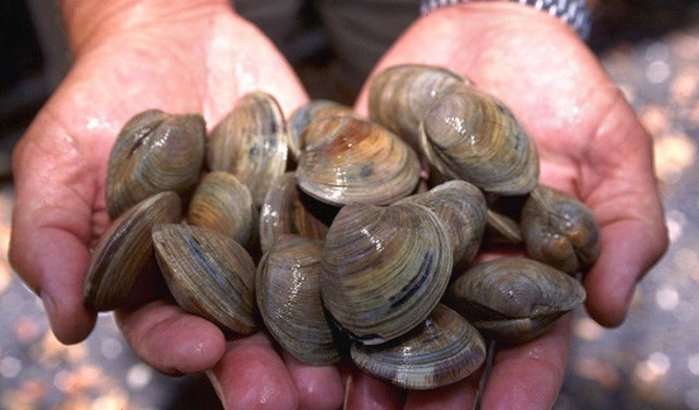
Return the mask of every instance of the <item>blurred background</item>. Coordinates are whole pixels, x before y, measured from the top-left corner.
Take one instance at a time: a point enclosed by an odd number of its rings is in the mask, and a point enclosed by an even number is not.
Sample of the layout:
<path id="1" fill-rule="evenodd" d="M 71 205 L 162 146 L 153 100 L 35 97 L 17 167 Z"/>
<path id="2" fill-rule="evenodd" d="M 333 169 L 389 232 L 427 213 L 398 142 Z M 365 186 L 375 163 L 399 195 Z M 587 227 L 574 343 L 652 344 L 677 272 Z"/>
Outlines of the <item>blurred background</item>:
<path id="1" fill-rule="evenodd" d="M 697 148 L 699 141 L 699 2 L 695 0 L 603 0 L 589 42 L 654 137 L 656 170 L 662 192 L 671 242 L 670 250 L 638 288 L 626 324 L 614 330 L 600 328 L 581 311 L 576 313 L 570 357 L 564 386 L 555 408 L 560 409 L 699 409 L 699 210 Z M 10 158 L 13 146 L 69 68 L 71 59 L 55 3 L 35 0 L 4 0 L 0 6 L 0 409 L 159 409 L 216 408 L 219 404 L 203 376 L 173 378 L 160 375 L 135 357 L 120 335 L 110 315 L 100 316 L 96 329 L 86 341 L 76 346 L 62 346 L 51 334 L 40 303 L 11 270 L 7 258 L 13 191 Z M 351 103 L 359 83 L 337 73 L 342 59 L 333 53 L 322 30 L 312 29 L 296 36 L 271 35 L 292 62 L 313 96 Z M 299 8 L 297 17 L 312 27 L 319 17 L 306 7 Z M 254 22 L 265 24 L 252 8 L 248 16 Z"/>

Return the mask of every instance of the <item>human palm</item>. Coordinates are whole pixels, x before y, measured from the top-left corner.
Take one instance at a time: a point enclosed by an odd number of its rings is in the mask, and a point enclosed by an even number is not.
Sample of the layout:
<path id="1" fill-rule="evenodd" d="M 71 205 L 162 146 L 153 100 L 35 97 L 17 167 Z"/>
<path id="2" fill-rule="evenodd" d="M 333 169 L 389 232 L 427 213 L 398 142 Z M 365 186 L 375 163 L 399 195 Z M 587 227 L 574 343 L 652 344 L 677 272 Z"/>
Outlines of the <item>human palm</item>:
<path id="1" fill-rule="evenodd" d="M 660 256 L 667 245 L 662 209 L 653 177 L 651 141 L 622 95 L 600 66 L 596 59 L 571 30 L 558 20 L 531 8 L 503 2 L 485 3 L 478 2 L 437 11 L 414 24 L 382 59 L 375 71 L 395 64 L 414 62 L 445 66 L 472 79 L 480 87 L 505 103 L 534 138 L 539 152 L 541 167 L 540 182 L 563 190 L 581 199 L 593 212 L 600 223 L 602 250 L 599 260 L 585 277 L 584 282 L 588 295 L 586 306 L 591 316 L 602 325 L 616 326 L 623 322 L 635 284 Z M 482 397 L 485 408 L 546 408 L 552 405 L 561 384 L 567 352 L 569 318 L 541 338 L 522 346 L 497 350 L 492 375 Z M 366 88 L 358 104 L 360 111 L 366 108 Z M 463 398 L 455 396 L 452 403 L 463 403 Z"/>

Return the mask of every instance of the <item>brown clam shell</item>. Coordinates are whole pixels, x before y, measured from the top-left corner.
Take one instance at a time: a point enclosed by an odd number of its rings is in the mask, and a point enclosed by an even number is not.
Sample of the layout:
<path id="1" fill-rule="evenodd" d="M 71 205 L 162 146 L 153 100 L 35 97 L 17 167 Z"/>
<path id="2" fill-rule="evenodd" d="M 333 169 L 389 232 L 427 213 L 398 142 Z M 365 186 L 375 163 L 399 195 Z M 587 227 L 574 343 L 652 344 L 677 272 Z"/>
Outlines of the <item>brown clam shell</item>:
<path id="1" fill-rule="evenodd" d="M 445 386 L 464 379 L 477 370 L 485 362 L 486 352 L 485 341 L 476 329 L 457 313 L 440 303 L 424 322 L 417 329 L 398 341 L 386 345 L 370 346 L 354 343 L 351 348 L 350 353 L 354 362 L 359 368 L 372 375 L 405 389 L 419 390 L 432 389 Z"/>
<path id="2" fill-rule="evenodd" d="M 202 317 L 218 325 L 245 335 L 253 333 L 257 327 L 255 316 L 254 286 L 255 266 L 253 260 L 241 246 L 231 238 L 216 231 L 205 228 L 180 224 L 158 225 L 152 234 L 157 260 L 169 289 L 177 302 L 184 310 Z"/>
<path id="3" fill-rule="evenodd" d="M 256 234 L 258 214 L 250 192 L 246 186 L 238 181 L 234 175 L 221 171 L 213 171 L 205 176 L 197 187 L 189 206 L 187 217 L 190 224 L 216 230 L 232 238 L 241 245 L 246 246 Z"/>
<path id="4" fill-rule="evenodd" d="M 538 180 L 539 168 L 538 156 L 534 142 L 519 124 L 511 112 L 500 102 L 493 97 L 473 87 L 462 85 L 452 87 L 443 93 L 442 98 L 429 109 L 421 125 L 421 146 L 431 165 L 444 175 L 454 179 L 464 179 L 486 191 L 508 195 L 526 194 L 535 188 Z"/>
<path id="5" fill-rule="evenodd" d="M 289 149 L 296 161 L 300 158 L 301 154 L 305 148 L 306 143 L 302 136 L 305 129 L 311 122 L 330 117 L 340 115 L 354 115 L 353 109 L 345 105 L 329 100 L 318 99 L 311 101 L 295 110 L 292 114 L 289 121 Z"/>
<path id="6" fill-rule="evenodd" d="M 93 253 L 92 261 L 84 283 L 84 303 L 87 308 L 97 311 L 107 311 L 128 305 L 135 284 L 153 253 L 151 234 L 153 227 L 158 224 L 178 222 L 181 217 L 181 200 L 175 192 L 165 191 L 154 195 L 140 202 L 119 216 L 102 236 Z"/>
<path id="7" fill-rule="evenodd" d="M 171 191 L 183 193 L 196 183 L 200 173 L 204 158 L 205 132 L 205 122 L 200 114 L 186 114 L 180 115 L 168 114 L 158 110 L 149 110 L 135 116 L 126 123 L 118 135 L 109 157 L 108 172 L 106 183 L 106 199 L 109 216 L 113 219 L 138 202 L 158 192 Z"/>
<path id="8" fill-rule="evenodd" d="M 263 202 L 269 186 L 274 179 L 284 173 L 287 165 L 288 147 L 288 136 L 284 117 L 277 101 L 269 94 L 258 91 L 246 94 L 239 99 L 231 112 L 212 131 L 207 143 L 206 150 L 207 163 L 210 169 L 233 173 L 249 189 L 258 208 Z"/>
<path id="9" fill-rule="evenodd" d="M 306 149 L 301 157 L 296 171 L 299 187 L 305 192 L 321 201 L 334 205 L 345 205 L 353 202 L 384 205 L 406 196 L 414 190 L 418 182 L 420 167 L 416 154 L 412 149 L 395 135 L 378 124 L 352 117 L 332 117 L 312 122 L 304 132 L 304 138 L 314 141 Z"/>
<path id="10" fill-rule="evenodd" d="M 269 332 L 284 349 L 301 362 L 313 365 L 329 365 L 338 362 L 340 357 L 334 346 L 333 334 L 321 301 L 320 289 L 322 241 L 294 235 L 282 235 L 265 255 L 258 268 L 256 279 L 256 297 L 259 310 Z"/>
<path id="11" fill-rule="evenodd" d="M 372 79 L 369 91 L 368 107 L 370 119 L 384 126 L 402 138 L 415 149 L 419 149 L 419 125 L 429 108 L 437 102 L 443 91 L 454 85 L 465 83 L 470 84 L 470 81 L 449 70 L 441 67 L 421 64 L 404 64 L 387 68 Z"/>
<path id="12" fill-rule="evenodd" d="M 538 336 L 547 330 L 556 319 L 582 303 L 586 295 L 584 288 L 572 277 L 547 265 L 530 259 L 519 257 L 507 257 L 480 264 L 470 269 L 457 278 L 450 286 L 446 298 L 447 304 L 460 313 L 487 337 L 506 343 L 523 343 Z"/>
<path id="13" fill-rule="evenodd" d="M 321 292 L 325 306 L 339 325 L 355 339 L 367 344 L 377 344 L 399 337 L 420 324 L 434 308 L 445 291 L 452 270 L 452 254 L 448 234 L 436 215 L 426 207 L 416 204 L 399 204 L 386 207 L 358 204 L 351 204 L 341 209 L 331 225 L 326 238 L 322 256 L 322 269 Z"/>
<path id="14" fill-rule="evenodd" d="M 593 214 L 584 204 L 566 193 L 552 188 L 539 185 L 530 195 L 522 209 L 521 226 L 527 251 L 532 258 L 548 264 L 558 269 L 571 274 L 587 270 L 598 258 L 600 251 L 600 238 L 599 227 Z"/>

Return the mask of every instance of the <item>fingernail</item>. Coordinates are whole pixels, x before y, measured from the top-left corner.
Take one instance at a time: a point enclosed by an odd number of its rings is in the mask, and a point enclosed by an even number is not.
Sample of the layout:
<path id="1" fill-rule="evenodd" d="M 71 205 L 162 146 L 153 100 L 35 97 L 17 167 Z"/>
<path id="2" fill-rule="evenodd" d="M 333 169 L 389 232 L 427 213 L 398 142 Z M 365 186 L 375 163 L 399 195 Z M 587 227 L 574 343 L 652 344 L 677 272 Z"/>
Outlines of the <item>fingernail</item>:
<path id="1" fill-rule="evenodd" d="M 348 403 L 350 395 L 350 391 L 352 384 L 353 378 L 351 374 L 349 374 L 346 380 L 345 387 L 344 397 L 343 402 L 343 409 L 347 409 L 348 407 Z"/>

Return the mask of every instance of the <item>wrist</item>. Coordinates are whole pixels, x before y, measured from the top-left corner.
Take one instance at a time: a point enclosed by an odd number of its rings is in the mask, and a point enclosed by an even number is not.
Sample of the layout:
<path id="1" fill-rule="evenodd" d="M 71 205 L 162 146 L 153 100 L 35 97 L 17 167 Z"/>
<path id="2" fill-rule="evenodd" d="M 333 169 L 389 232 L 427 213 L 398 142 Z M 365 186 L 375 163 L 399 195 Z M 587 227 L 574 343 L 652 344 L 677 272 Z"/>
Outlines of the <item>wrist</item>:
<path id="1" fill-rule="evenodd" d="M 226 11 L 231 12 L 231 6 L 227 0 L 112 0 L 108 2 L 87 0 L 60 0 L 61 8 L 71 48 L 77 58 L 93 45 L 116 33 L 153 24 L 161 25 L 176 21 L 180 22 Z"/>

